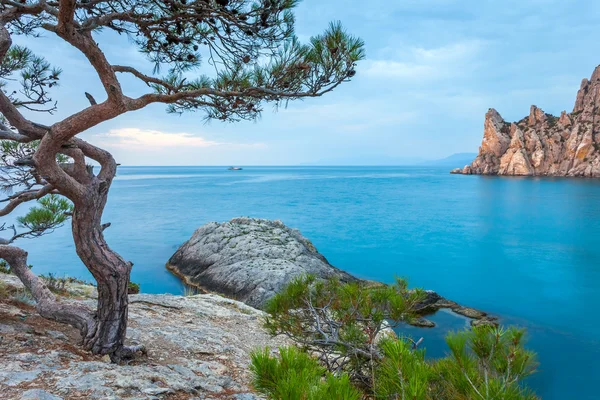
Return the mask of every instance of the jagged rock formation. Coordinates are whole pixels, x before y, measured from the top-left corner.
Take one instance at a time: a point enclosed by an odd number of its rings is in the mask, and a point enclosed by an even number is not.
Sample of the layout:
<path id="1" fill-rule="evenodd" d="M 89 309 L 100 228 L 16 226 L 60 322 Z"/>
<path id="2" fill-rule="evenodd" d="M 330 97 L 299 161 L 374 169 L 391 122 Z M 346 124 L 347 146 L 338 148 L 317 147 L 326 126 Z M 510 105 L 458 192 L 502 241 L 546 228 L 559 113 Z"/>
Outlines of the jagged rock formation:
<path id="1" fill-rule="evenodd" d="M 251 218 L 236 218 L 224 223 L 209 223 L 196 230 L 190 240 L 183 244 L 167 263 L 167 268 L 180 277 L 189 285 L 208 291 L 220 293 L 258 308 L 285 286 L 295 277 L 305 274 L 312 274 L 321 278 L 331 278 L 336 277 L 345 282 L 357 280 L 349 274 L 332 266 L 298 230 L 288 228 L 282 222 Z"/>
<path id="2" fill-rule="evenodd" d="M 484 136 L 478 155 L 471 165 L 456 169 L 450 172 L 460 174 L 567 176 L 600 177 L 600 89 L 600 66 L 597 66 L 590 80 L 583 79 L 572 114 L 563 111 L 560 117 L 544 113 L 539 107 L 531 106 L 529 116 L 515 123 L 506 123 L 496 110 L 490 109 L 486 115 L 484 127 Z"/>

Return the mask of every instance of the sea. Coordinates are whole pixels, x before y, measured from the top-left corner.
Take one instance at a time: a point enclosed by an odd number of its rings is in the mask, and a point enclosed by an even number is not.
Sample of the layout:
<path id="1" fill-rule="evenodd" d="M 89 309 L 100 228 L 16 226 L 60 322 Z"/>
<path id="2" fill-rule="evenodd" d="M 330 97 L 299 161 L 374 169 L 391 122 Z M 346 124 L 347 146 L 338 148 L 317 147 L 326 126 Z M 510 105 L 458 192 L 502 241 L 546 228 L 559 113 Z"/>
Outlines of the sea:
<path id="1" fill-rule="evenodd" d="M 239 216 L 277 219 L 301 231 L 332 264 L 362 278 L 391 282 L 397 277 L 406 278 L 411 286 L 431 289 L 463 305 L 480 309 L 499 317 L 502 324 L 524 327 L 528 333 L 528 347 L 539 353 L 540 371 L 526 381 L 541 398 L 549 400 L 590 400 L 599 398 L 597 386 L 600 373 L 600 181 L 588 179 L 500 177 L 450 175 L 447 167 L 422 167 L 245 167 L 240 171 L 230 171 L 225 167 L 121 167 L 111 190 L 104 220 L 113 224 L 105 233 L 108 243 L 126 259 L 134 263 L 132 280 L 140 283 L 142 292 L 182 294 L 182 283 L 165 269 L 166 260 L 202 225 L 211 221 L 226 221 Z M 34 272 L 92 279 L 76 256 L 68 225 L 50 235 L 20 243 L 29 253 Z M 431 329 L 400 327 L 401 333 L 423 338 L 428 357 L 443 357 L 447 350 L 444 338 L 447 332 L 468 327 L 468 319 L 441 310 L 431 318 L 438 325 Z"/>

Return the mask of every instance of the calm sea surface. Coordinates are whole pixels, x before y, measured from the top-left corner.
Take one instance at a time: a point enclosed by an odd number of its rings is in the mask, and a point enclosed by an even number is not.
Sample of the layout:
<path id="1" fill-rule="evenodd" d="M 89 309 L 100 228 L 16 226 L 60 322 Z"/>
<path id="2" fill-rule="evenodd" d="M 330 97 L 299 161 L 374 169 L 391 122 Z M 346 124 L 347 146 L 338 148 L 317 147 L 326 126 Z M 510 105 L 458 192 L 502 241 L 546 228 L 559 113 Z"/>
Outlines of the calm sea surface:
<path id="1" fill-rule="evenodd" d="M 240 215 L 281 220 L 289 226 L 300 229 L 333 264 L 360 277 L 391 282 L 395 276 L 407 277 L 411 285 L 435 290 L 449 299 L 499 315 L 505 324 L 516 324 L 529 328 L 529 346 L 539 353 L 542 369 L 529 382 L 544 399 L 598 399 L 597 384 L 600 374 L 600 180 L 504 178 L 450 175 L 447 168 L 405 167 L 249 167 L 240 172 L 218 167 L 122 167 L 112 189 L 105 217 L 113 226 L 106 231 L 107 241 L 127 259 L 135 262 L 132 278 L 148 293 L 182 293 L 181 283 L 164 269 L 165 262 L 196 228 L 210 221 L 225 221 Z M 89 275 L 75 254 L 68 226 L 47 237 L 21 243 L 30 253 L 30 262 L 38 273 L 54 272 L 89 279 Z M 446 330 L 463 328 L 466 320 L 441 311 L 432 318 L 439 326 L 430 330 L 409 328 L 405 331 L 416 336 L 424 336 L 428 356 L 442 356 L 445 350 L 443 339 Z"/>

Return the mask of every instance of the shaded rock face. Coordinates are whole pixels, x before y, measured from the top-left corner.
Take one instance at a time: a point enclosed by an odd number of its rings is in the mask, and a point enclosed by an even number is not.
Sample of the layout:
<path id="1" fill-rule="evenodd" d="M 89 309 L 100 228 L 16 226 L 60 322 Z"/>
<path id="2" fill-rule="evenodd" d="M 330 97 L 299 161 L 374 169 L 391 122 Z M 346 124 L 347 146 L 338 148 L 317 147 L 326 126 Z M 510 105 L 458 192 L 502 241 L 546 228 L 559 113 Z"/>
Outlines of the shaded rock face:
<path id="1" fill-rule="evenodd" d="M 532 176 L 530 175 L 600 177 L 600 92 L 600 66 L 598 66 L 590 79 L 583 79 L 572 113 L 563 112 L 559 118 L 545 113 L 535 105 L 531 107 L 529 116 L 515 123 L 506 123 L 496 110 L 490 109 L 485 117 L 483 141 L 478 155 L 471 165 L 451 170 L 457 174 L 511 175 Z"/>
<path id="2" fill-rule="evenodd" d="M 180 277 L 189 285 L 230 296 L 251 306 L 259 308 L 294 278 L 303 274 L 312 274 L 321 278 L 331 278 L 336 277 L 345 282 L 357 280 L 349 274 L 332 266 L 298 230 L 288 228 L 281 221 L 247 218 L 237 218 L 225 223 L 209 223 L 196 230 L 191 239 L 182 245 L 168 262 L 167 268 Z"/>

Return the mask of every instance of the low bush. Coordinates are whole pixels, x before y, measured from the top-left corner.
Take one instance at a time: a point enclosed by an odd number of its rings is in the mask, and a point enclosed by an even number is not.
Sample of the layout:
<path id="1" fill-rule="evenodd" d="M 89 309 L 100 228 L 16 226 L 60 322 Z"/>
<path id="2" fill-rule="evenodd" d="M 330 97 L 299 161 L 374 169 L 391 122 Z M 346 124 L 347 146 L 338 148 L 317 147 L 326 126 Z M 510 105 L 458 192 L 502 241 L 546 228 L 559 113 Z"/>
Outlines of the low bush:
<path id="1" fill-rule="evenodd" d="M 525 349 L 523 344 L 524 330 L 513 328 L 506 329 L 487 326 L 480 326 L 460 332 L 451 333 L 445 338 L 449 348 L 449 355 L 439 360 L 426 360 L 424 350 L 415 351 L 410 344 L 402 340 L 385 340 L 381 346 L 383 356 L 375 373 L 375 383 L 374 392 L 377 398 L 385 399 L 396 398 L 408 398 L 416 400 L 428 400 L 475 399 L 532 400 L 537 398 L 532 391 L 522 385 L 522 380 L 535 372 L 538 364 L 534 353 Z"/>
<path id="2" fill-rule="evenodd" d="M 140 285 L 136 283 L 132 282 L 129 282 L 128 285 L 128 294 L 136 294 L 140 293 Z"/>
<path id="3" fill-rule="evenodd" d="M 311 399 L 322 390 L 336 390 L 327 399 L 355 399 L 467 400 L 474 399 L 532 400 L 538 397 L 523 385 L 523 379 L 537 371 L 536 354 L 524 348 L 525 331 L 521 329 L 496 327 L 484 325 L 449 334 L 446 339 L 449 350 L 446 357 L 436 360 L 425 358 L 425 349 L 417 349 L 418 343 L 409 338 L 398 339 L 388 328 L 415 317 L 414 309 L 423 298 L 421 290 L 408 290 L 406 282 L 399 280 L 392 286 L 358 283 L 343 284 L 337 281 L 321 281 L 309 276 L 296 279 L 268 303 L 266 325 L 272 334 L 283 334 L 291 338 L 298 347 L 280 348 L 280 358 L 273 357 L 268 350 L 255 352 L 252 357 L 252 368 L 255 388 L 270 399 Z M 336 397 L 345 392 L 348 397 Z"/>
<path id="4" fill-rule="evenodd" d="M 371 372 L 375 363 L 382 356 L 376 342 L 391 332 L 391 328 L 404 321 L 409 321 L 417 316 L 413 311 L 416 305 L 424 299 L 424 293 L 419 290 L 408 290 L 406 282 L 400 279 L 393 285 L 370 284 L 363 282 L 342 283 L 337 280 L 322 281 L 312 276 L 303 276 L 294 280 L 267 303 L 266 310 L 269 315 L 266 320 L 266 326 L 273 335 L 283 334 L 289 337 L 308 351 L 316 355 L 329 371 L 346 372 L 352 381 L 368 387 L 373 385 Z"/>
<path id="5" fill-rule="evenodd" d="M 44 281 L 49 290 L 56 294 L 63 295 L 68 294 L 67 287 L 67 283 L 69 282 L 68 278 L 64 277 L 59 277 L 52 273 L 45 275 L 39 275 Z"/>
<path id="6" fill-rule="evenodd" d="M 9 296 L 10 300 L 27 305 L 32 306 L 36 303 L 32 295 L 27 289 L 23 288 L 21 289 L 16 289 L 11 292 L 9 292 Z"/>
<path id="7" fill-rule="evenodd" d="M 253 375 L 253 386 L 260 392 L 275 400 L 358 400 L 362 398 L 361 393 L 353 387 L 347 375 L 343 374 L 335 376 L 322 367 L 314 358 L 294 347 L 283 347 L 279 349 L 280 357 L 271 356 L 269 348 L 251 353 L 251 371 Z"/>

